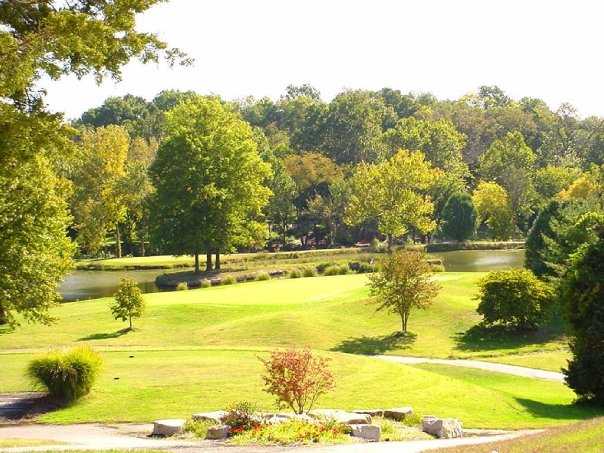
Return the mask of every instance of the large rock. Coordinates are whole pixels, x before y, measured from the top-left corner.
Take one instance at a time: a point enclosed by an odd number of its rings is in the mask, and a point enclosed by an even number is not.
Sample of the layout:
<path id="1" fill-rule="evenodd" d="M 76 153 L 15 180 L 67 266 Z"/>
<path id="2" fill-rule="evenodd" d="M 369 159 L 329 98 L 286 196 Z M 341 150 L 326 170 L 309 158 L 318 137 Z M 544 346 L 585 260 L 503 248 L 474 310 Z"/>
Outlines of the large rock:
<path id="1" fill-rule="evenodd" d="M 402 421 L 405 417 L 410 415 L 414 412 L 411 407 L 399 407 L 401 408 L 396 408 L 384 410 L 384 417 L 398 421 Z"/>
<path id="2" fill-rule="evenodd" d="M 166 437 L 181 433 L 184 429 L 185 421 L 184 419 L 167 419 L 163 420 L 158 420 L 154 422 L 153 430 L 152 435 L 157 436 L 164 436 Z"/>
<path id="3" fill-rule="evenodd" d="M 367 414 L 373 417 L 383 417 L 384 415 L 384 409 L 359 409 L 351 411 L 354 413 L 361 414 Z"/>
<path id="4" fill-rule="evenodd" d="M 218 425 L 222 424 L 222 421 L 226 414 L 226 411 L 214 411 L 210 412 L 197 413 L 192 415 L 192 419 L 196 421 L 212 422 Z"/>
<path id="5" fill-rule="evenodd" d="M 306 414 L 279 413 L 273 414 L 268 413 L 263 415 L 263 421 L 270 424 L 278 424 L 294 420 L 302 421 L 308 423 L 317 423 L 316 419 Z"/>
<path id="6" fill-rule="evenodd" d="M 355 424 L 371 424 L 371 415 L 351 412 L 347 412 L 339 410 L 327 409 L 318 409 L 310 412 L 309 411 L 309 415 L 315 418 L 323 418 L 332 419 L 340 423 L 352 425 Z"/>
<path id="7" fill-rule="evenodd" d="M 212 426 L 207 429 L 206 439 L 215 440 L 220 440 L 228 438 L 230 431 L 230 427 L 226 425 L 218 425 L 216 426 Z"/>
<path id="8" fill-rule="evenodd" d="M 351 432 L 351 436 L 361 438 L 368 441 L 379 441 L 381 434 L 381 427 L 376 425 L 366 424 L 350 424 Z"/>
<path id="9" fill-rule="evenodd" d="M 427 433 L 440 438 L 452 438 L 463 437 L 463 430 L 461 422 L 456 419 L 442 419 L 432 416 L 426 416 L 422 418 L 422 430 Z"/>

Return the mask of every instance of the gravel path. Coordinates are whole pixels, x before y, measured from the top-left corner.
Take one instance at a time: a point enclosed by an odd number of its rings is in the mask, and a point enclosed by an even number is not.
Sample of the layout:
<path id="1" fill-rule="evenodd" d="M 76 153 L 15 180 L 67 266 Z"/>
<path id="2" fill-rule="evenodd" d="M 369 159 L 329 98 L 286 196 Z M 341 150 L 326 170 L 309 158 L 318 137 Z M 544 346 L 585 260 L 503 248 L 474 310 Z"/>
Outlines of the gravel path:
<path id="1" fill-rule="evenodd" d="M 381 355 L 376 357 L 382 360 L 409 365 L 421 364 L 425 363 L 472 368 L 530 378 L 549 380 L 563 382 L 565 376 L 561 373 L 525 367 L 488 362 L 474 360 L 458 359 L 438 359 L 418 357 L 390 356 Z"/>

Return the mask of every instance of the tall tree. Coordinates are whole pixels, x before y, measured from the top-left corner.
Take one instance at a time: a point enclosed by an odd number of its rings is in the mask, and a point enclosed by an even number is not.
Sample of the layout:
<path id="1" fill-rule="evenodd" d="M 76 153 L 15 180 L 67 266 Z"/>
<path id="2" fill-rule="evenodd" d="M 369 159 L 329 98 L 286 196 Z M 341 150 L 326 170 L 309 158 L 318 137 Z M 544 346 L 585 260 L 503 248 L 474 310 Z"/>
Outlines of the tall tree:
<path id="1" fill-rule="evenodd" d="M 476 228 L 477 213 L 470 196 L 465 193 L 458 193 L 451 196 L 444 207 L 442 217 L 443 221 L 442 230 L 443 234 L 447 237 L 459 241 L 468 240 L 473 236 Z"/>
<path id="2" fill-rule="evenodd" d="M 250 245 L 266 234 L 265 227 L 260 215 L 270 196 L 270 190 L 263 184 L 270 174 L 270 166 L 261 160 L 251 127 L 217 98 L 196 97 L 182 102 L 167 114 L 166 137 L 160 146 L 156 159 L 149 170 L 156 190 L 152 198 L 152 236 L 162 250 L 176 254 L 191 254 L 195 256 L 196 272 L 199 272 L 199 254 L 205 251 L 208 256 L 205 269 L 211 270 L 211 253 L 217 251 L 229 251 L 233 245 Z"/>
<path id="3" fill-rule="evenodd" d="M 65 160 L 66 140 L 74 133 L 64 126 L 60 115 L 51 115 L 44 111 L 43 92 L 37 82 L 44 77 L 56 79 L 67 73 L 81 77 L 91 73 L 99 81 L 108 75 L 119 79 L 121 67 L 135 57 L 145 62 L 165 56 L 172 61 L 183 56 L 178 50 L 170 49 L 153 34 L 136 32 L 136 14 L 143 12 L 160 0 L 135 0 L 107 2 L 103 0 L 82 0 L 75 2 L 52 0 L 6 0 L 0 3 L 0 179 L 2 186 L 0 193 L 0 209 L 3 213 L 0 248 L 0 303 L 6 317 L 14 319 L 14 313 L 21 313 L 31 320 L 48 320 L 47 309 L 57 297 L 57 285 L 69 268 L 72 248 L 64 234 L 69 220 L 66 204 L 60 200 L 64 196 L 63 183 L 56 176 L 57 167 Z"/>
<path id="4" fill-rule="evenodd" d="M 472 196 L 473 203 L 478 213 L 478 225 L 486 223 L 494 239 L 507 240 L 511 237 L 514 231 L 513 214 L 508 195 L 504 188 L 493 182 L 488 182 L 480 181 Z"/>
<path id="5" fill-rule="evenodd" d="M 424 234 L 433 230 L 436 226 L 433 217 L 433 204 L 427 192 L 432 182 L 439 174 L 425 160 L 423 153 L 401 150 L 391 158 L 378 164 L 360 164 L 353 175 L 351 184 L 352 188 L 351 195 L 346 214 L 346 222 L 353 225 L 373 219 L 377 222 L 379 231 L 387 236 L 390 248 L 394 239 L 404 235 L 412 228 Z"/>

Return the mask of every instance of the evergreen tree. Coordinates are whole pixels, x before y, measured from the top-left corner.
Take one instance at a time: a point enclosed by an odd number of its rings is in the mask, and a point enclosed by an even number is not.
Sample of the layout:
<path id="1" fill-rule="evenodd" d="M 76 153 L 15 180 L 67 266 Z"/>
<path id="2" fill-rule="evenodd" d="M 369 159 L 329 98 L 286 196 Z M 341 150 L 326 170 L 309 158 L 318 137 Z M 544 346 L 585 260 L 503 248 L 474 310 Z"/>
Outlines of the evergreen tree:
<path id="1" fill-rule="evenodd" d="M 477 213 L 470 196 L 465 193 L 458 193 L 451 196 L 447 202 L 443 210 L 442 217 L 443 224 L 442 229 L 443 234 L 447 237 L 459 241 L 468 240 L 473 236 L 476 227 Z"/>

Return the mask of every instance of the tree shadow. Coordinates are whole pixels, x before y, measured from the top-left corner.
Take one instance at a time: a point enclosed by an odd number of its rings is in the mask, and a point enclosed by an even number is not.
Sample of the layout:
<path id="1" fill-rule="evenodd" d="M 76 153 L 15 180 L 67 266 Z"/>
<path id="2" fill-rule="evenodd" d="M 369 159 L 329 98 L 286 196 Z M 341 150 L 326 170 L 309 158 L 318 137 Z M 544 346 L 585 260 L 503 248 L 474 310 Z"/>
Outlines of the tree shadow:
<path id="1" fill-rule="evenodd" d="M 8 324 L 2 324 L 4 325 L 0 325 L 0 335 L 9 334 L 15 331 L 15 328 L 12 326 Z"/>
<path id="2" fill-rule="evenodd" d="M 604 406 L 599 406 L 593 403 L 587 402 L 577 402 L 569 404 L 549 404 L 522 398 L 514 398 L 518 403 L 528 410 L 531 415 L 541 418 L 547 418 L 559 420 L 567 420 L 586 419 L 603 415 L 604 413 Z"/>
<path id="3" fill-rule="evenodd" d="M 92 334 L 88 336 L 80 338 L 76 341 L 85 341 L 100 340 L 107 339 L 118 338 L 132 331 L 130 328 L 126 328 L 110 333 L 100 333 Z"/>
<path id="4" fill-rule="evenodd" d="M 486 326 L 479 324 L 463 332 L 457 333 L 454 338 L 457 344 L 457 349 L 465 351 L 480 351 L 500 349 L 515 349 L 524 346 L 537 344 L 541 344 L 556 340 L 561 340 L 564 336 L 564 330 L 561 324 L 552 324 L 533 331 L 515 329 L 503 326 Z"/>
<path id="5" fill-rule="evenodd" d="M 372 337 L 364 336 L 345 340 L 330 350 L 334 351 L 366 355 L 374 355 L 381 354 L 393 349 L 402 348 L 407 348 L 415 342 L 417 334 L 408 332 L 406 333 L 397 332 L 384 336 L 376 336 Z"/>

